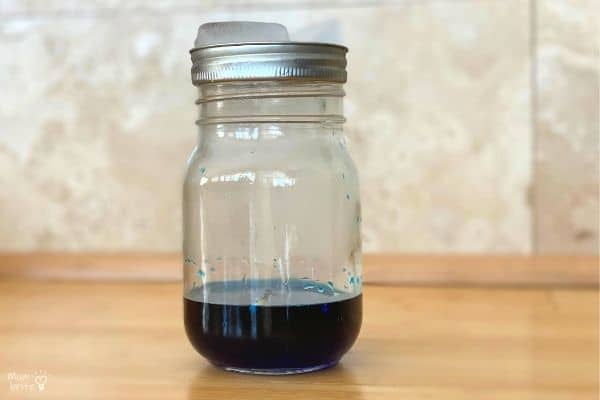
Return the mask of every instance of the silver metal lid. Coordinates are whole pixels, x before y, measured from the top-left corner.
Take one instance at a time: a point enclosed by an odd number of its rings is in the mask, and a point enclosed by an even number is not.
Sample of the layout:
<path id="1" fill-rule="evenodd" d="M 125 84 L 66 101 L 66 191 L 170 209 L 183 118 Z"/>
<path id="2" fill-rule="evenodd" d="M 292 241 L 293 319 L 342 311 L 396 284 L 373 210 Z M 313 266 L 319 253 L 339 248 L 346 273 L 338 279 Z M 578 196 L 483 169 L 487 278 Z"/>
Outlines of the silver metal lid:
<path id="1" fill-rule="evenodd" d="M 259 43 L 237 43 L 212 45 L 195 48 L 190 51 L 193 64 L 192 69 L 192 81 L 194 85 L 216 82 L 258 80 L 310 80 L 345 83 L 347 78 L 346 69 L 346 58 L 347 48 L 339 45 L 322 43 L 284 42 L 263 42 Z"/>

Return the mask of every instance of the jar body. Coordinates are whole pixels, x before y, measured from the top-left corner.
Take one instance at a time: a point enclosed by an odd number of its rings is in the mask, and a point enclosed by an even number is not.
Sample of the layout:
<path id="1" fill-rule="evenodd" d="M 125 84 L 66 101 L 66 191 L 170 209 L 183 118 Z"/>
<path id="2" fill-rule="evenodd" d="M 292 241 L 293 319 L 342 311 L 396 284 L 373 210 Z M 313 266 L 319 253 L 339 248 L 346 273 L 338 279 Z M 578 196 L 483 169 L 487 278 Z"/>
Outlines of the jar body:
<path id="1" fill-rule="evenodd" d="M 361 280 L 360 204 L 357 171 L 346 149 L 341 123 L 335 116 L 341 117 L 341 88 L 331 85 L 315 85 L 250 83 L 241 85 L 202 88 L 199 143 L 190 158 L 184 186 L 183 207 L 184 235 L 184 315 L 187 333 L 194 347 L 214 364 L 237 371 L 260 373 L 291 373 L 311 371 L 335 364 L 356 340 L 362 319 Z"/>

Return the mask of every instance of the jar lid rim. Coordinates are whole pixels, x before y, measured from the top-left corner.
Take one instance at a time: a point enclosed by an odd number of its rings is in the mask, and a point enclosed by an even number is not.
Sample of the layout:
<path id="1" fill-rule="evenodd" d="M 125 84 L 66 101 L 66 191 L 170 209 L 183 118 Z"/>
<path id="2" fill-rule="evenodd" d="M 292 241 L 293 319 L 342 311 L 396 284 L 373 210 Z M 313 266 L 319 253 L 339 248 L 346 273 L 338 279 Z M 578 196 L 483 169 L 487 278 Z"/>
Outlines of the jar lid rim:
<path id="1" fill-rule="evenodd" d="M 274 45 L 279 46 L 313 46 L 328 47 L 337 48 L 348 52 L 348 48 L 345 46 L 340 44 L 324 42 L 309 42 L 287 41 L 277 41 L 273 42 L 243 42 L 221 43 L 197 47 L 195 47 L 189 50 L 190 54 L 206 49 L 217 48 L 231 47 L 250 46 L 270 46 Z"/>
<path id="2" fill-rule="evenodd" d="M 348 48 L 343 45 L 318 42 L 253 42 L 217 44 L 190 49 L 190 53 L 192 61 L 192 81 L 194 85 L 208 83 L 232 81 L 263 80 L 310 80 L 342 83 L 346 82 L 346 55 Z"/>

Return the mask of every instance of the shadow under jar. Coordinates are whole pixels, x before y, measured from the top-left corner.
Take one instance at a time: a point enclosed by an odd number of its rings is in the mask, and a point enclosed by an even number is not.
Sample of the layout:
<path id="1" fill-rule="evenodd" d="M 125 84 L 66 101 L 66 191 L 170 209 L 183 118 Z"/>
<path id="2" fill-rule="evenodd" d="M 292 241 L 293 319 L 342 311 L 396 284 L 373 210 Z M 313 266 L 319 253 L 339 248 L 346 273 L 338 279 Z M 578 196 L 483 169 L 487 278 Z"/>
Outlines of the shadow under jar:
<path id="1" fill-rule="evenodd" d="M 346 49 L 338 45 L 289 43 L 234 45 L 237 52 L 242 46 L 260 47 L 246 51 L 269 53 L 274 64 L 302 59 L 306 69 L 302 76 L 280 76 L 275 68 L 254 79 L 213 78 L 203 81 L 203 72 L 216 47 L 220 61 L 232 44 L 192 50 L 194 83 L 199 89 L 199 141 L 189 160 L 183 191 L 184 257 L 184 315 L 186 332 L 195 349 L 215 365 L 234 371 L 262 374 L 285 374 L 309 372 L 335 365 L 356 340 L 362 321 L 360 224 L 361 216 L 357 171 L 348 153 L 342 127 L 344 121 L 342 107 Z M 343 60 L 342 73 L 330 78 L 319 72 L 319 62 L 324 58 Z M 311 76 L 310 57 L 317 58 Z"/>

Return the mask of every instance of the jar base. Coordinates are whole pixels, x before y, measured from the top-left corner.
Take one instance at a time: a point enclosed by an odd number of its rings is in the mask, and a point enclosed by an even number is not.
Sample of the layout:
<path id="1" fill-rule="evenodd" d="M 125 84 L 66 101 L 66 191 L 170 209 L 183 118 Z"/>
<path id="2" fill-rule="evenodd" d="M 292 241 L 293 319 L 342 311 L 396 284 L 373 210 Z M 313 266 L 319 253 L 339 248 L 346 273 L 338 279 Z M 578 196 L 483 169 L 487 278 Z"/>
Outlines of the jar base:
<path id="1" fill-rule="evenodd" d="M 362 295 L 351 298 L 324 303 L 266 306 L 211 303 L 184 298 L 184 316 L 186 332 L 194 348 L 214 365 L 233 371 L 246 373 L 279 375 L 303 373 L 326 368 L 335 364 L 351 347 L 359 333 L 362 316 Z"/>
<path id="2" fill-rule="evenodd" d="M 270 375 L 274 376 L 283 375 L 291 375 L 309 373 L 318 371 L 326 369 L 333 367 L 338 364 L 338 360 L 332 362 L 324 364 L 314 366 L 298 368 L 279 368 L 267 369 L 245 368 L 222 366 L 216 366 L 230 372 L 234 372 L 239 373 L 255 375 Z"/>

